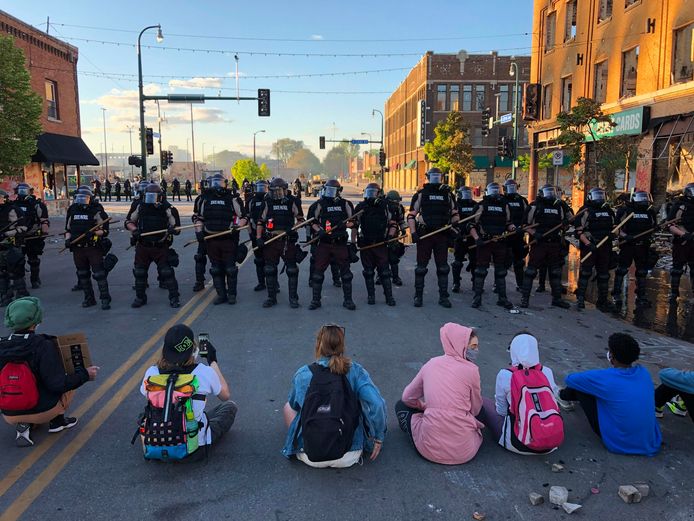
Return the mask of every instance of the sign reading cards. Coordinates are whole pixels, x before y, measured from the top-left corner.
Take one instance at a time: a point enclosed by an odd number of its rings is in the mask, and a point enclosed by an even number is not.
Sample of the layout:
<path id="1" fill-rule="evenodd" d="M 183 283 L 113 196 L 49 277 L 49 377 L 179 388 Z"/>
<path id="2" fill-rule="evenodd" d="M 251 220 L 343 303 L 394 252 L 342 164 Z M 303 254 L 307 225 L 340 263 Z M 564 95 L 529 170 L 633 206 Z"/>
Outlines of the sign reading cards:
<path id="1" fill-rule="evenodd" d="M 650 107 L 643 106 L 610 115 L 614 126 L 606 122 L 594 122 L 590 124 L 593 133 L 597 139 L 625 135 L 639 135 L 646 131 L 650 120 Z M 593 135 L 587 132 L 585 142 L 593 142 Z"/>

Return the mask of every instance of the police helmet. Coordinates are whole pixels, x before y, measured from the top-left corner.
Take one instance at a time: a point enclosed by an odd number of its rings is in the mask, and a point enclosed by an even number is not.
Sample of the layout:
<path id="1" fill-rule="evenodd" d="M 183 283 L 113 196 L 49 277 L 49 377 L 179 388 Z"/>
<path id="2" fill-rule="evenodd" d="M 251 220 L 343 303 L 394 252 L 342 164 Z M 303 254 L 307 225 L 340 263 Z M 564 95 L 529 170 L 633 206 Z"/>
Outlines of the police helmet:
<path id="1" fill-rule="evenodd" d="M 2 189 L 0 189 L 0 199 L 3 202 L 7 201 L 8 197 L 9 199 L 9 193 Z"/>
<path id="2" fill-rule="evenodd" d="M 82 185 L 75 191 L 74 198 L 74 203 L 78 205 L 82 205 L 86 206 L 90 204 L 93 198 L 93 192 L 89 186 Z"/>
<path id="3" fill-rule="evenodd" d="M 155 204 L 161 201 L 162 191 L 159 185 L 155 183 L 151 183 L 146 187 L 144 194 L 144 204 Z"/>
<path id="4" fill-rule="evenodd" d="M 488 184 L 485 190 L 485 195 L 491 197 L 499 197 L 501 194 L 501 188 L 499 184 L 500 183 L 493 182 Z"/>
<path id="5" fill-rule="evenodd" d="M 430 169 L 426 173 L 426 177 L 429 184 L 441 184 L 443 181 L 443 174 L 441 170 L 435 167 Z"/>
<path id="6" fill-rule="evenodd" d="M 269 183 L 265 180 L 260 180 L 255 183 L 255 189 L 256 193 L 264 194 L 268 192 Z"/>
<path id="7" fill-rule="evenodd" d="M 638 190 L 633 193 L 631 197 L 631 201 L 635 204 L 645 206 L 649 206 L 652 202 L 652 198 L 650 193 L 642 190 Z"/>
<path id="8" fill-rule="evenodd" d="M 338 180 L 334 179 L 329 179 L 325 184 L 323 190 L 323 197 L 329 198 L 333 198 L 337 197 L 341 190 L 341 186 Z"/>
<path id="9" fill-rule="evenodd" d="M 376 183 L 370 183 L 366 185 L 364 192 L 364 200 L 374 200 L 378 198 L 380 193 L 380 186 Z"/>
<path id="10" fill-rule="evenodd" d="M 588 193 L 588 201 L 595 204 L 603 204 L 606 200 L 605 191 L 600 188 L 596 187 L 591 189 Z"/>
<path id="11" fill-rule="evenodd" d="M 694 183 L 688 183 L 684 188 L 683 193 L 684 197 L 690 199 L 694 199 Z"/>
<path id="12" fill-rule="evenodd" d="M 218 173 L 208 178 L 208 186 L 213 189 L 221 189 L 225 187 L 225 179 L 223 175 Z"/>
<path id="13" fill-rule="evenodd" d="M 503 186 L 505 195 L 510 195 L 519 193 L 518 192 L 518 184 L 515 180 L 511 179 L 507 179 L 509 180 L 506 180 Z"/>
<path id="14" fill-rule="evenodd" d="M 392 190 L 388 192 L 386 196 L 388 200 L 395 201 L 399 202 L 402 201 L 402 197 L 400 196 L 399 192 L 395 190 Z"/>
<path id="15" fill-rule="evenodd" d="M 281 199 L 285 197 L 288 189 L 288 183 L 283 179 L 279 177 L 274 177 L 271 181 L 269 185 L 269 189 L 271 196 L 275 199 Z"/>
<path id="16" fill-rule="evenodd" d="M 17 185 L 15 191 L 16 189 L 16 194 L 21 197 L 25 197 L 30 195 L 31 193 L 31 188 L 29 184 L 22 182 Z"/>
<path id="17" fill-rule="evenodd" d="M 461 186 L 458 191 L 458 195 L 460 199 L 468 201 L 472 201 L 473 199 L 473 194 L 471 188 L 466 186 Z"/>
<path id="18" fill-rule="evenodd" d="M 556 187 L 550 184 L 546 184 L 540 189 L 542 198 L 548 201 L 555 201 L 557 198 L 557 192 Z"/>

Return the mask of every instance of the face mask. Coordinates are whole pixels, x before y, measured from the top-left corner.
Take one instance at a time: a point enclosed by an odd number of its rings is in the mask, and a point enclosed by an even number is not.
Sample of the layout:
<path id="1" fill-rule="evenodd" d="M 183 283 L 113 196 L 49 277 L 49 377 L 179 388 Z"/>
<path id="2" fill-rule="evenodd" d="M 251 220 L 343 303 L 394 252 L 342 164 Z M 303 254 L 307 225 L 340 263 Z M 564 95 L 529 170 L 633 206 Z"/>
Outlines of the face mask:
<path id="1" fill-rule="evenodd" d="M 606 356 L 607 360 L 611 365 L 612 361 L 612 356 L 610 351 L 607 351 Z"/>
<path id="2" fill-rule="evenodd" d="M 466 358 L 468 361 L 475 362 L 477 358 L 479 353 L 479 349 L 472 349 L 468 348 L 466 351 Z"/>

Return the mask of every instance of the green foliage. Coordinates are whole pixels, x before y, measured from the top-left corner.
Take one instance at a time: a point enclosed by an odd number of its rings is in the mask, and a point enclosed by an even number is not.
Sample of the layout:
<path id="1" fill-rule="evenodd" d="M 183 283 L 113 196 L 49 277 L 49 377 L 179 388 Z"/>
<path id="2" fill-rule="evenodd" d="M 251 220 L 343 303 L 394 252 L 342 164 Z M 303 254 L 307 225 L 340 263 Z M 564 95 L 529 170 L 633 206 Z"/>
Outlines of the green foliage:
<path id="1" fill-rule="evenodd" d="M 30 77 L 25 65 L 25 58 L 22 50 L 14 46 L 12 37 L 0 36 L 0 176 L 19 175 L 23 172 L 23 167 L 30 162 L 32 156 L 36 151 L 37 136 L 42 132 L 40 117 L 42 113 L 42 98 L 31 90 Z"/>
<path id="2" fill-rule="evenodd" d="M 301 175 L 320 171 L 321 167 L 320 161 L 310 150 L 303 148 L 294 152 L 287 162 L 287 167 L 290 168 L 297 169 Z"/>
<path id="3" fill-rule="evenodd" d="M 549 168 L 553 166 L 552 157 L 551 152 L 546 154 L 540 154 L 538 158 L 538 169 L 545 169 Z M 526 172 L 530 170 L 531 158 L 530 154 L 523 154 L 518 157 L 518 165 L 521 170 Z"/>
<path id="4" fill-rule="evenodd" d="M 269 180 L 272 176 L 271 170 L 269 166 L 265 163 L 263 163 L 260 167 L 260 172 L 261 176 L 260 179 L 264 179 Z"/>
<path id="5" fill-rule="evenodd" d="M 323 169 L 328 177 L 338 177 L 342 173 L 347 173 L 349 169 L 349 162 L 348 149 L 343 146 L 336 146 L 329 150 L 323 161 Z"/>
<path id="6" fill-rule="evenodd" d="M 452 172 L 457 174 L 466 175 L 473 169 L 472 149 L 469 139 L 470 128 L 460 112 L 450 112 L 446 119 L 439 122 L 434 129 L 435 135 L 434 140 L 425 144 L 425 152 L 432 163 L 446 173 Z"/>
<path id="7" fill-rule="evenodd" d="M 299 150 L 305 148 L 303 141 L 299 141 L 288 138 L 282 138 L 272 144 L 272 150 L 271 152 L 273 157 L 277 157 L 285 166 L 290 157 Z"/>
<path id="8" fill-rule="evenodd" d="M 265 178 L 260 167 L 251 159 L 244 159 L 237 161 L 231 169 L 232 175 L 240 187 L 245 179 L 251 182 L 251 183 Z"/>

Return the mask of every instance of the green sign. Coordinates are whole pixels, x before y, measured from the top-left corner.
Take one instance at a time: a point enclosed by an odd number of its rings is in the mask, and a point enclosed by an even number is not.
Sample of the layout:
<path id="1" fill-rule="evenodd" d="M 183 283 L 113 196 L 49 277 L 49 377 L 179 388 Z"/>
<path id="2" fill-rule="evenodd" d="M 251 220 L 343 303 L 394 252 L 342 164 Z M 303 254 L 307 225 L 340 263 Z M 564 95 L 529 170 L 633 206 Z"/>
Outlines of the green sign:
<path id="1" fill-rule="evenodd" d="M 610 137 L 626 135 L 638 135 L 643 133 L 647 128 L 650 118 L 650 107 L 646 106 L 635 108 L 609 115 L 613 122 L 617 125 L 613 126 L 606 122 L 594 122 L 590 124 L 591 129 L 593 134 L 599 139 L 606 137 Z M 587 143 L 593 141 L 593 137 L 590 133 L 586 133 L 586 139 Z"/>

